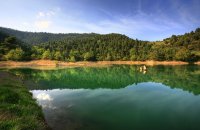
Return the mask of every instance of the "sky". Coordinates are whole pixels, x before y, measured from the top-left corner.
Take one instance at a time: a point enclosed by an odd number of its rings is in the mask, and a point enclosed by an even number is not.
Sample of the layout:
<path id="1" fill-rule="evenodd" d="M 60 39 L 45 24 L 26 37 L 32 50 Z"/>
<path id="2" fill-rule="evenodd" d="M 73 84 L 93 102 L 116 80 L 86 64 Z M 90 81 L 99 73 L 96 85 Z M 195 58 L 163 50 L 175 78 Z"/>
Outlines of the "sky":
<path id="1" fill-rule="evenodd" d="M 134 39 L 154 41 L 163 39 L 169 37 L 174 34 L 179 35 L 194 30 L 200 26 L 200 0 L 0 0 L 0 26 L 5 27 L 11 28 L 23 31 L 41 32 L 64 33 L 98 33 L 102 34 L 113 33 L 119 33 L 124 34 Z"/>

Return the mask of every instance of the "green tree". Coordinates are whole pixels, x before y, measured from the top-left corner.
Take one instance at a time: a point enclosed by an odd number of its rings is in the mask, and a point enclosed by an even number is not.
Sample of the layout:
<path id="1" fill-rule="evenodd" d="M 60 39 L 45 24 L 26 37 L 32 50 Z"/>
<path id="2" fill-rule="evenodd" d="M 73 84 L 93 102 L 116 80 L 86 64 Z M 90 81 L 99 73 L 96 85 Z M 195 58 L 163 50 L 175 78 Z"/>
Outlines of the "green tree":
<path id="1" fill-rule="evenodd" d="M 69 60 L 73 62 L 80 60 L 80 56 L 79 51 L 75 50 L 71 50 L 69 54 Z"/>
<path id="2" fill-rule="evenodd" d="M 42 59 L 51 59 L 51 53 L 49 49 L 45 51 L 44 52 L 42 55 Z"/>
<path id="3" fill-rule="evenodd" d="M 23 60 L 24 52 L 21 48 L 17 48 L 15 49 L 11 49 L 5 56 L 6 59 L 8 60 L 12 60 L 16 61 Z"/>
<path id="4" fill-rule="evenodd" d="M 73 56 L 70 56 L 69 61 L 71 62 L 75 62 L 76 60 L 77 59 Z"/>
<path id="5" fill-rule="evenodd" d="M 100 61 L 107 60 L 137 60 L 141 61 L 148 60 L 158 60 L 160 61 L 167 60 L 200 61 L 200 27 L 194 31 L 190 32 L 183 35 L 173 35 L 169 38 L 159 41 L 153 42 L 137 40 L 132 39 L 124 35 L 118 34 L 108 34 L 104 35 L 91 33 L 92 34 L 61 34 L 39 33 L 21 32 L 14 30 L 2 28 L 0 26 L 0 60 L 5 60 L 5 56 L 8 52 L 17 48 L 21 48 L 25 52 L 24 59 L 30 59 L 29 56 L 33 59 L 51 59 L 71 61 L 92 60 L 96 60 Z M 16 36 L 20 39 L 18 39 L 8 35 L 9 33 Z M 6 33 L 6 34 L 2 32 L 3 29 Z M 31 47 L 30 44 L 36 45 Z"/>
<path id="6" fill-rule="evenodd" d="M 56 51 L 54 55 L 54 59 L 57 60 L 61 60 L 62 59 L 62 55 L 61 55 L 60 51 Z"/>
<path id="7" fill-rule="evenodd" d="M 16 37 L 10 36 L 6 38 L 5 38 L 4 42 L 8 48 L 9 47 L 11 49 L 12 49 L 16 48 L 18 43 L 17 44 L 17 40 Z"/>
<path id="8" fill-rule="evenodd" d="M 33 46 L 31 50 L 32 51 L 31 58 L 35 60 L 38 59 L 42 59 L 43 54 L 45 50 L 43 50 L 45 49 L 38 46 Z"/>
<path id="9" fill-rule="evenodd" d="M 111 57 L 110 53 L 108 53 L 105 59 L 107 61 L 111 61 L 112 57 Z"/>
<path id="10" fill-rule="evenodd" d="M 84 56 L 84 61 L 90 61 L 94 60 L 94 56 L 93 52 L 88 52 L 84 53 L 84 54 L 83 58 Z"/>
<path id="11" fill-rule="evenodd" d="M 175 57 L 176 60 L 185 61 L 189 61 L 190 59 L 191 54 L 189 50 L 186 48 L 182 48 L 180 49 L 176 52 Z"/>
<path id="12" fill-rule="evenodd" d="M 130 60 L 134 61 L 138 59 L 137 58 L 135 54 L 136 52 L 134 48 L 131 48 L 129 52 L 130 54 Z"/>

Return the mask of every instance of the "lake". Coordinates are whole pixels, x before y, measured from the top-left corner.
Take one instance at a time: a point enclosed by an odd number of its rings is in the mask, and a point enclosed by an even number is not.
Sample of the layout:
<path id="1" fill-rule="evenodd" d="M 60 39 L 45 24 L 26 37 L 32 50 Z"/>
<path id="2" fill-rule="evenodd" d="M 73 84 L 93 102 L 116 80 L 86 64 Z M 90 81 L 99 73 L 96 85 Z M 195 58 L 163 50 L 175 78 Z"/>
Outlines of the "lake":
<path id="1" fill-rule="evenodd" d="M 48 125 L 55 130 L 131 130 L 135 129 L 140 130 L 145 130 L 149 129 L 158 130 L 200 130 L 200 66 L 194 65 L 172 66 L 152 66 L 147 68 L 147 71 L 140 71 L 139 66 L 119 65 L 114 66 L 100 67 L 88 67 L 66 68 L 65 69 L 59 68 L 52 70 L 44 70 L 23 68 L 19 69 L 8 69 L 8 70 L 22 79 L 37 100 L 38 104 L 41 105 Z"/>

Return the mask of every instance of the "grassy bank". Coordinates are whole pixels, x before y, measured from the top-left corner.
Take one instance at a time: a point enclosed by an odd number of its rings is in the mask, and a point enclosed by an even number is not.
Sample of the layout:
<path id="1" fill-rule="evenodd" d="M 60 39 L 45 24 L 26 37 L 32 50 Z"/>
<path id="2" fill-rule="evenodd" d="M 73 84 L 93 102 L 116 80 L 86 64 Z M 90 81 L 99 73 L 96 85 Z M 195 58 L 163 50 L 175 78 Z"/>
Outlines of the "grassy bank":
<path id="1" fill-rule="evenodd" d="M 32 99 L 32 95 L 31 94 L 23 84 L 21 80 L 14 76 L 6 72 L 1 72 L 0 70 L 0 130 L 45 130 L 49 129 L 46 124 L 44 120 L 44 117 L 41 108 L 37 105 L 36 100 Z"/>
<path id="2" fill-rule="evenodd" d="M 35 60 L 33 61 L 20 62 L 10 61 L 0 61 L 0 67 L 29 67 L 48 66 L 48 68 L 59 66 L 66 67 L 71 67 L 92 66 L 98 66 L 115 65 L 119 65 L 123 64 L 130 65 L 144 65 L 142 64 L 149 65 L 184 65 L 189 64 L 188 62 L 176 61 L 105 61 L 89 62 L 85 61 L 75 62 L 65 62 L 61 61 L 45 60 Z M 194 64 L 200 64 L 199 62 L 195 62 Z"/>

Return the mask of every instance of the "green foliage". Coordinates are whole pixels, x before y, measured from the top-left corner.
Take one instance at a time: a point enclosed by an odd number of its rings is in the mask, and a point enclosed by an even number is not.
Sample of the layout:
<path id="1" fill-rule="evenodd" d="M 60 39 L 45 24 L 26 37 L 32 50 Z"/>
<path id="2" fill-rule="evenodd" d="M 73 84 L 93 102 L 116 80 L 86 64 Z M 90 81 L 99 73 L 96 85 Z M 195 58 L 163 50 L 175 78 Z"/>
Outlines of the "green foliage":
<path id="1" fill-rule="evenodd" d="M 54 55 L 54 59 L 57 60 L 62 60 L 62 56 L 60 52 L 61 51 L 56 51 Z"/>
<path id="2" fill-rule="evenodd" d="M 84 61 L 90 61 L 94 60 L 94 56 L 93 52 L 87 52 L 83 54 Z"/>
<path id="3" fill-rule="evenodd" d="M 133 61 L 137 60 L 136 53 L 136 52 L 135 48 L 131 48 L 130 51 L 130 60 Z"/>
<path id="4" fill-rule="evenodd" d="M 76 60 L 74 56 L 71 56 L 69 59 L 70 62 L 75 62 Z"/>
<path id="5" fill-rule="evenodd" d="M 7 35 L 0 31 L 0 60 L 28 60 L 30 57 L 31 51 L 30 47 L 25 45 L 24 43 L 12 36 Z"/>
<path id="6" fill-rule="evenodd" d="M 79 60 L 80 58 L 80 56 L 79 51 L 75 50 L 71 50 L 69 54 L 69 61 L 74 62 Z"/>
<path id="7" fill-rule="evenodd" d="M 35 60 L 40 59 L 42 59 L 42 56 L 45 50 L 43 49 L 45 48 L 40 48 L 37 46 L 33 46 L 31 50 L 32 50 L 31 59 Z"/>
<path id="8" fill-rule="evenodd" d="M 186 61 L 190 61 L 190 57 L 191 55 L 190 51 L 186 48 L 182 48 L 176 52 L 175 56 L 175 60 Z"/>
<path id="9" fill-rule="evenodd" d="M 15 48 L 17 49 L 13 49 L 8 52 L 5 56 L 5 59 L 10 60 L 16 61 L 23 60 L 24 52 L 21 48 Z"/>
<path id="10" fill-rule="evenodd" d="M 105 59 L 107 61 L 111 61 L 111 59 L 112 59 L 110 54 L 108 53 Z"/>
<path id="11" fill-rule="evenodd" d="M 21 41 L 30 45 L 37 45 L 43 43 L 45 43 L 51 41 L 56 41 L 68 39 L 72 39 L 78 37 L 86 37 L 92 35 L 93 35 L 93 33 L 91 34 L 79 34 L 75 33 L 63 34 L 61 33 L 57 34 L 42 32 L 34 33 L 36 32 L 26 32 L 15 30 L 13 29 L 0 27 L 0 32 L 4 32 L 3 33 L 11 36 L 15 36 L 16 38 L 21 40 Z M 1 40 L 1 36 L 0 38 Z"/>
<path id="12" fill-rule="evenodd" d="M 91 33 L 92 34 L 62 34 L 40 33 L 22 32 L 10 29 L 0 28 L 0 60 L 4 60 L 4 58 L 10 50 L 15 49 L 20 47 L 25 53 L 24 60 L 29 59 L 35 60 L 40 59 L 50 59 L 70 61 L 99 61 L 122 60 L 143 61 L 147 60 L 168 61 L 174 60 L 189 61 L 193 62 L 200 60 L 200 54 L 199 56 L 200 48 L 200 28 L 196 29 L 196 31 L 184 34 L 185 35 L 171 35 L 173 36 L 162 41 L 152 42 L 136 40 L 130 38 L 124 35 L 118 34 L 109 34 L 103 35 Z M 20 41 L 14 37 L 8 35 L 14 35 L 21 40 L 30 44 L 28 45 L 20 44 Z M 34 43 L 34 46 L 29 45 Z"/>
<path id="13" fill-rule="evenodd" d="M 162 43 L 154 43 L 154 44 L 151 49 L 151 52 L 149 54 L 149 59 L 152 60 L 160 61 L 165 60 L 165 54 L 164 50 L 165 52 L 164 47 L 166 46 Z"/>
<path id="14" fill-rule="evenodd" d="M 45 51 L 44 52 L 42 55 L 42 59 L 51 59 L 51 53 L 49 49 Z"/>
<path id="15" fill-rule="evenodd" d="M 42 109 L 38 106 L 35 100 L 33 99 L 31 94 L 18 78 L 5 72 L 0 72 L 0 123 L 0 129 L 3 130 L 46 130 L 48 129 L 44 121 L 44 117 L 42 113 Z"/>
<path id="16" fill-rule="evenodd" d="M 18 47 L 19 47 L 19 46 L 15 37 L 9 36 L 5 37 L 5 38 L 2 42 L 0 46 L 1 50 L 1 53 L 5 55 L 7 53 L 12 49 L 14 49 Z"/>

